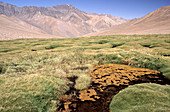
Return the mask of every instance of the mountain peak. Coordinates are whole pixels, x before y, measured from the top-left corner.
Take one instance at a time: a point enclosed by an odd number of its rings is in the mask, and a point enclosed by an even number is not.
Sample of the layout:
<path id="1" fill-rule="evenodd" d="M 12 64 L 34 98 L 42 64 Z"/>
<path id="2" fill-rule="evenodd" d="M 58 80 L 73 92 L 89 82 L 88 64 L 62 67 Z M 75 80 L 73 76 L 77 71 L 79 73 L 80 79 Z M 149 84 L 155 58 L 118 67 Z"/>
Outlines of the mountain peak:
<path id="1" fill-rule="evenodd" d="M 70 7 L 74 7 L 70 4 L 66 4 L 66 6 Z"/>
<path id="2" fill-rule="evenodd" d="M 0 1 L 0 5 L 1 3 L 2 5 L 5 4 L 7 4 Z"/>
<path id="3" fill-rule="evenodd" d="M 160 9 L 170 8 L 170 6 L 163 6 L 165 7 L 161 7 Z"/>
<path id="4" fill-rule="evenodd" d="M 57 5 L 52 7 L 59 8 L 73 8 L 77 9 L 75 7 L 70 4 L 67 4 L 63 5 Z"/>
<path id="5" fill-rule="evenodd" d="M 9 3 L 4 3 L 0 1 L 0 5 L 5 6 L 14 6 L 17 7 L 15 5 L 7 4 Z"/>

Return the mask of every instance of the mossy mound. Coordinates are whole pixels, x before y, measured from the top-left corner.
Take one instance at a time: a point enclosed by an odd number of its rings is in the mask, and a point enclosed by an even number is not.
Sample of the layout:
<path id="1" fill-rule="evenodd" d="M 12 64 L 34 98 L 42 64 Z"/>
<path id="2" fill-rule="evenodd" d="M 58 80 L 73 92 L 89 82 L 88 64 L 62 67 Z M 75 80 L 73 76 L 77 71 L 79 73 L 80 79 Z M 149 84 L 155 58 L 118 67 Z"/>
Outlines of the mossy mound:
<path id="1" fill-rule="evenodd" d="M 142 84 L 137 84 L 129 87 L 119 92 L 119 94 L 115 95 L 110 105 L 110 108 L 111 112 L 169 112 L 170 110 L 170 86 L 168 85 L 162 85 L 150 83 L 144 83 Z"/>

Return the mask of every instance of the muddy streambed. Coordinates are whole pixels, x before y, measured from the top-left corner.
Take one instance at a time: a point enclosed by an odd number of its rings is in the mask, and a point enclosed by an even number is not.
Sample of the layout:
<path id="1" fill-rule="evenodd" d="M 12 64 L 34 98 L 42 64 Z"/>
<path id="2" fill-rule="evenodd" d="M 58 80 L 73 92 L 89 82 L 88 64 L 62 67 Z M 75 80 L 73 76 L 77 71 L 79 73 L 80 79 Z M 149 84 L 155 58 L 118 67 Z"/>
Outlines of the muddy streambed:
<path id="1" fill-rule="evenodd" d="M 141 68 L 136 68 L 125 65 L 109 64 L 105 64 L 101 65 L 94 65 L 92 69 L 89 73 L 86 74 L 92 77 L 92 81 L 90 85 L 89 85 L 87 89 L 79 91 L 74 88 L 75 82 L 77 78 L 76 76 L 74 77 L 69 77 L 68 79 L 74 83 L 69 85 L 70 89 L 70 90 L 66 92 L 66 94 L 62 96 L 60 101 L 62 105 L 61 105 L 57 111 L 60 112 L 109 112 L 109 106 L 112 99 L 119 91 L 131 85 L 142 83 L 155 83 L 164 85 L 168 85 L 170 84 L 170 80 L 163 76 L 161 72 L 158 71 Z"/>

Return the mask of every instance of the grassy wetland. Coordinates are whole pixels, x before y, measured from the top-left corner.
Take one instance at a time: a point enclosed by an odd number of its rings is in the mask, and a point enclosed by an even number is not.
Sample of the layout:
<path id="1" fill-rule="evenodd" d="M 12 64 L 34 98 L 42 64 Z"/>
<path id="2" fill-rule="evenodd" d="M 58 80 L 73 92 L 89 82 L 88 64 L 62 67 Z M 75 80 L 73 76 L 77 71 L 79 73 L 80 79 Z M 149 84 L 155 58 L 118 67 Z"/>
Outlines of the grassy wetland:
<path id="1" fill-rule="evenodd" d="M 0 111 L 5 112 L 20 111 L 47 112 L 45 111 L 52 112 L 57 110 L 61 104 L 60 100 L 69 89 L 68 85 L 74 83 L 67 78 L 69 77 L 77 77 L 74 87 L 77 90 L 81 90 L 86 89 L 91 82 L 91 77 L 85 74 L 91 70 L 93 65 L 100 64 L 121 64 L 139 68 L 146 68 L 160 71 L 166 77 L 170 79 L 170 35 L 113 35 L 111 36 L 85 37 L 73 38 L 51 39 L 27 39 L 5 40 L 0 40 Z M 135 112 L 139 109 L 146 112 L 147 108 L 141 106 L 147 104 L 148 108 L 155 101 L 147 102 L 140 99 L 147 100 L 142 94 L 148 94 L 148 98 L 152 99 L 152 93 L 154 98 L 160 102 L 153 105 L 160 109 L 155 110 L 166 111 L 170 110 L 168 101 L 170 98 L 170 86 L 168 85 L 149 84 L 145 83 L 145 84 L 131 86 L 123 90 L 114 97 L 110 105 L 111 111 L 117 112 L 121 111 L 128 112 Z M 127 102 L 138 102 L 131 98 L 135 95 L 140 94 L 141 96 L 139 100 L 144 103 L 142 103 L 131 110 L 134 103 L 127 104 Z M 145 88 L 143 92 L 139 93 L 140 88 Z M 149 110 L 147 111 L 153 111 L 154 107 Z M 73 92 L 70 96 L 75 94 Z M 119 97 L 125 98 L 123 100 Z M 122 107 L 119 109 L 116 107 Z"/>

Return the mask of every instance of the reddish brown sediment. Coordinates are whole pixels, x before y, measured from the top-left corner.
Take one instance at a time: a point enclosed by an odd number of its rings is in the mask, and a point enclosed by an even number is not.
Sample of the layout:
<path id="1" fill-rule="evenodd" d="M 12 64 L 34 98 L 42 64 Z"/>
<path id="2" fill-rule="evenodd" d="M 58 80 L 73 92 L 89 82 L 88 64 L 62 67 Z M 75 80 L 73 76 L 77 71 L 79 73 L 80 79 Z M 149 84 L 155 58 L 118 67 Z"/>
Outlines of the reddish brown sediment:
<path id="1" fill-rule="evenodd" d="M 155 70 L 151 70 L 143 68 L 139 68 L 131 67 L 126 65 L 108 64 L 105 64 L 101 65 L 94 65 L 92 69 L 89 73 L 86 74 L 92 77 L 92 82 L 87 89 L 79 91 L 75 90 L 76 94 L 76 98 L 75 96 L 70 99 L 61 104 L 65 106 L 60 107 L 60 111 L 65 112 L 92 112 L 108 112 L 109 110 L 109 105 L 114 95 L 118 93 L 121 90 L 129 86 L 130 85 L 132 85 L 140 83 L 152 83 L 165 84 L 169 84 L 169 79 L 165 78 L 162 74 L 161 72 Z"/>

